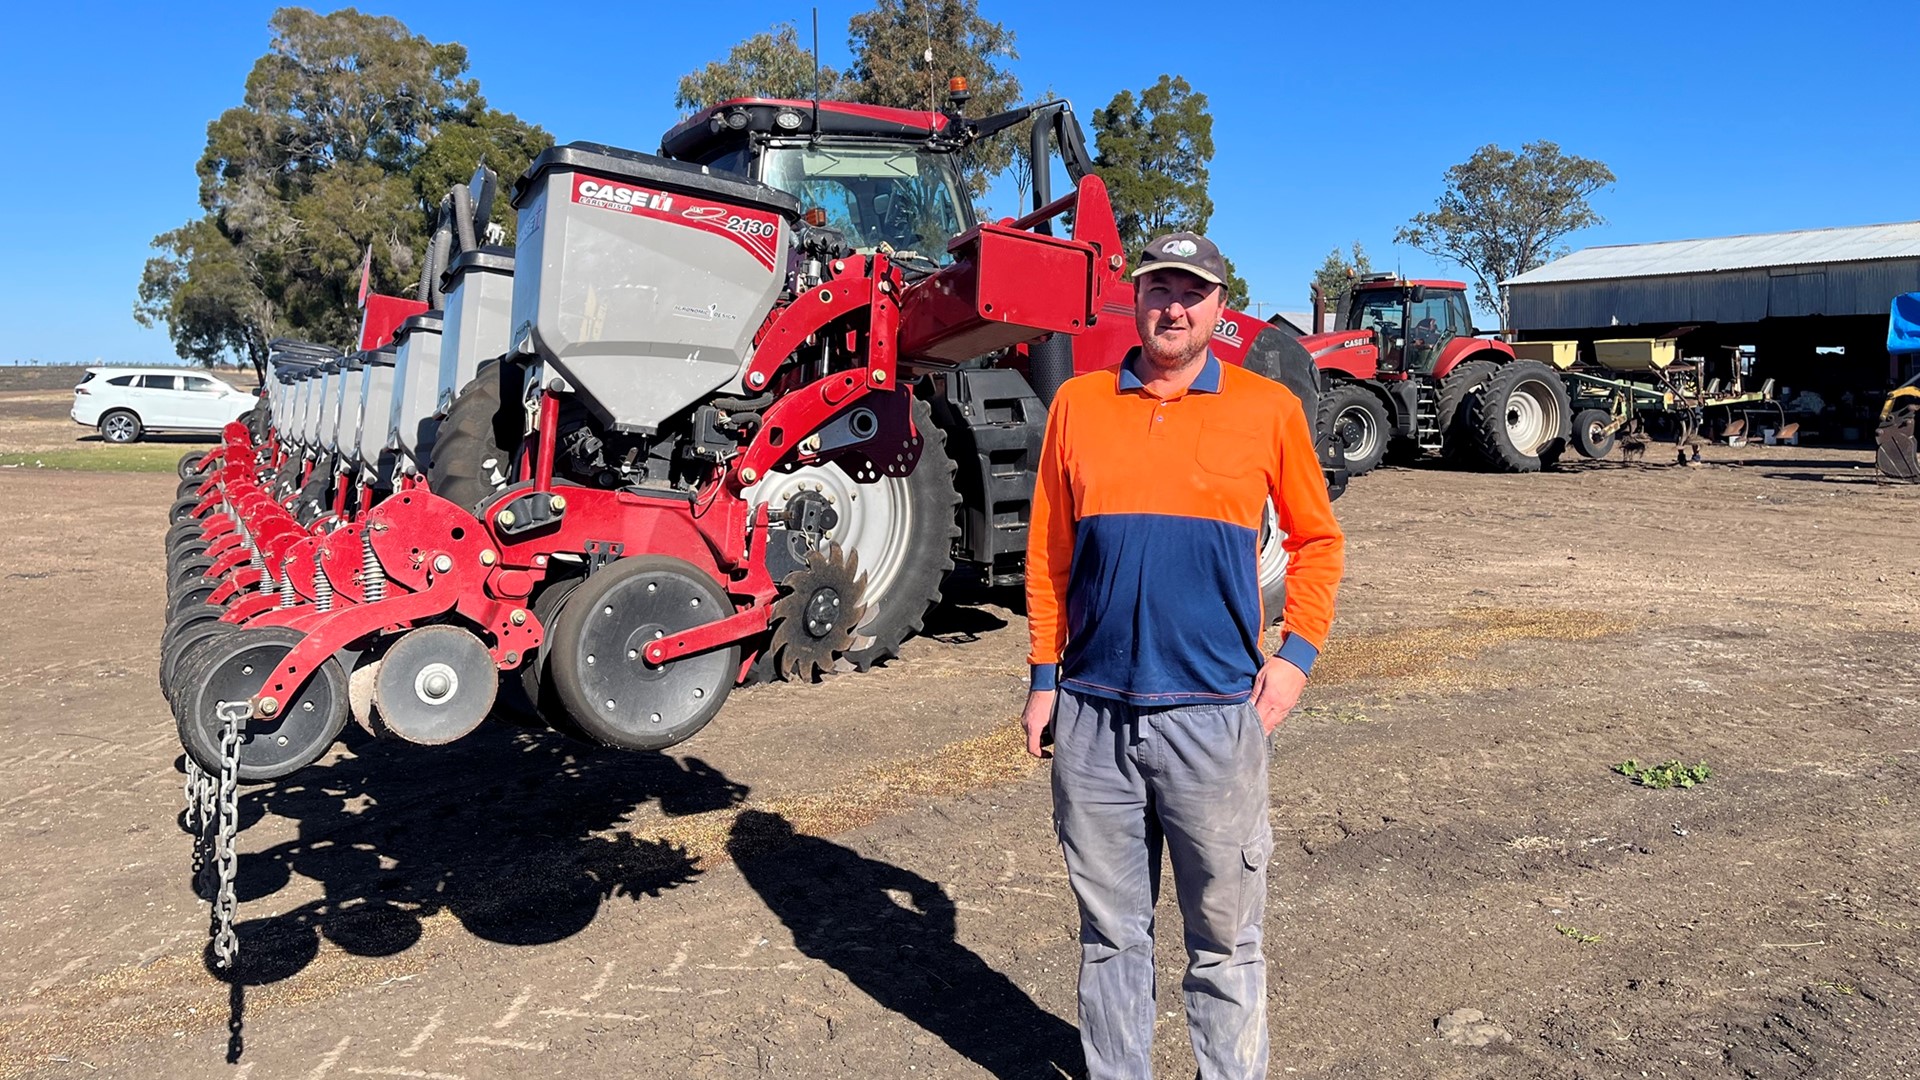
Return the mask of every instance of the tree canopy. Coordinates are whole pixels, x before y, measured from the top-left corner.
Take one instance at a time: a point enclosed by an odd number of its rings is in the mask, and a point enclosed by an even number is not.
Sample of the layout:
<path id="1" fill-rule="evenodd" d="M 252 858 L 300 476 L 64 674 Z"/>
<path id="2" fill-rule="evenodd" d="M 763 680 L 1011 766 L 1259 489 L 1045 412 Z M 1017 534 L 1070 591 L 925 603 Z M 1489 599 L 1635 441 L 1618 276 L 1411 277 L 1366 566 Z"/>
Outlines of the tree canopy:
<path id="1" fill-rule="evenodd" d="M 852 17 L 847 28 L 853 63 L 845 73 L 821 68 L 820 97 L 923 111 L 944 109 L 951 77 L 966 77 L 972 96 L 967 108 L 971 116 L 989 115 L 1013 107 L 1020 97 L 1020 80 L 1002 64 L 1017 58 L 1012 31 L 979 15 L 977 0 L 877 0 L 875 6 Z M 783 23 L 734 45 L 726 56 L 680 78 L 675 105 L 690 114 L 725 99 L 752 96 L 807 99 L 814 95 L 814 60 L 791 24 Z M 973 147 L 965 171 L 971 193 L 977 198 L 1017 157 L 1016 133 L 1004 133 Z"/>
<path id="2" fill-rule="evenodd" d="M 780 23 L 733 46 L 724 60 L 715 60 L 679 79 L 674 106 L 690 114 L 725 100 L 746 97 L 812 99 L 815 85 L 814 55 L 799 42 L 796 29 L 791 23 Z M 819 70 L 820 97 L 827 99 L 841 98 L 845 94 L 840 73 L 823 65 Z"/>
<path id="3" fill-rule="evenodd" d="M 1603 162 L 1563 153 L 1557 143 L 1543 140 L 1525 144 L 1517 153 L 1492 144 L 1480 147 L 1467 161 L 1446 170 L 1445 187 L 1433 211 L 1416 215 L 1396 233 L 1396 241 L 1465 267 L 1476 276 L 1476 299 L 1487 310 L 1497 312 L 1505 330 L 1509 313 L 1499 283 L 1566 253 L 1555 242 L 1573 232 L 1604 223 L 1604 218 L 1591 208 L 1587 198 L 1616 181 L 1613 173 Z"/>
<path id="4" fill-rule="evenodd" d="M 1329 304 L 1335 304 L 1343 293 L 1349 288 L 1354 277 L 1372 272 L 1371 261 L 1360 242 L 1356 240 L 1351 243 L 1350 257 L 1337 247 L 1332 249 L 1314 275 L 1314 281 Z"/>
<path id="5" fill-rule="evenodd" d="M 1012 31 L 979 15 L 977 0 L 877 0 L 873 8 L 852 17 L 849 23 L 849 45 L 855 59 L 848 73 L 849 91 L 856 101 L 899 108 L 937 110 L 945 105 L 949 78 L 966 77 L 972 96 L 966 108 L 971 116 L 991 115 L 1012 108 L 1020 100 L 1020 79 L 1001 65 L 1017 58 Z M 1004 135 L 974 145 L 966 175 L 974 197 L 984 193 L 993 176 L 1006 169 L 1017 154 L 1015 142 Z"/>
<path id="6" fill-rule="evenodd" d="M 1096 168 L 1109 190 L 1125 250 L 1137 254 L 1152 237 L 1173 231 L 1205 232 L 1214 207 L 1208 193 L 1209 163 L 1214 152 L 1211 115 L 1205 93 L 1195 92 L 1183 77 L 1165 75 L 1138 94 L 1123 90 L 1092 116 Z M 1237 308 L 1247 304 L 1247 288 L 1229 263 L 1228 301 Z"/>
<path id="7" fill-rule="evenodd" d="M 516 176 L 552 138 L 540 129 L 487 106 L 467 68 L 465 47 L 431 42 L 390 17 L 366 15 L 350 8 L 324 15 L 300 8 L 282 8 L 270 18 L 271 44 L 247 77 L 241 103 L 211 122 L 199 169 L 201 217 L 157 237 L 138 286 L 135 316 L 143 325 L 165 324 L 180 355 L 209 364 L 228 356 L 263 365 L 268 340 L 282 334 L 344 345 L 355 338 L 357 271 L 364 251 L 372 247 L 372 287 L 383 292 L 409 293 L 419 280 L 426 242 L 442 195 L 484 163 L 505 177 Z M 495 214 L 510 231 L 512 218 L 501 205 Z"/>

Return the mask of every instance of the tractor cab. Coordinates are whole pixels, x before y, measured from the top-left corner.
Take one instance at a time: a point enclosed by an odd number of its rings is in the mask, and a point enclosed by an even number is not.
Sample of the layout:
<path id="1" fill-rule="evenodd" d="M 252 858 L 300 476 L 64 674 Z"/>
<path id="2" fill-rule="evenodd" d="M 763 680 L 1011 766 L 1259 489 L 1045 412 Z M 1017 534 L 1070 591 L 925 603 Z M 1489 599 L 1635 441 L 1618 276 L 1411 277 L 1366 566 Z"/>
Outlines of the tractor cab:
<path id="1" fill-rule="evenodd" d="M 1378 350 L 1378 371 L 1382 377 L 1433 376 L 1438 360 L 1453 340 L 1473 336 L 1473 326 L 1463 283 L 1437 280 L 1404 280 L 1389 274 L 1360 278 L 1345 300 L 1344 333 L 1367 332 Z"/>
<path id="2" fill-rule="evenodd" d="M 855 250 L 865 255 L 883 249 L 906 268 L 935 269 L 952 261 L 947 244 L 976 223 L 959 165 L 960 151 L 970 139 L 951 115 L 854 104 L 754 98 L 722 102 L 684 121 L 662 139 L 662 155 L 755 180 L 797 197 L 810 220 L 841 233 Z"/>

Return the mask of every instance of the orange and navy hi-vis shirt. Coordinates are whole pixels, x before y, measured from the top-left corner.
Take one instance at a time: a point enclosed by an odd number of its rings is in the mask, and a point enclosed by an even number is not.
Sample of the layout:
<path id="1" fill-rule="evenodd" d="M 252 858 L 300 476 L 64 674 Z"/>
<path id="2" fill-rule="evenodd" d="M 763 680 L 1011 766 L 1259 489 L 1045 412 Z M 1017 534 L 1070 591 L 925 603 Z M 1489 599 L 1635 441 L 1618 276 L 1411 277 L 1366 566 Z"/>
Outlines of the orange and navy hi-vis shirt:
<path id="1" fill-rule="evenodd" d="M 1278 383 L 1209 356 L 1187 391 L 1164 400 L 1149 393 L 1133 371 L 1137 348 L 1118 367 L 1073 378 L 1060 388 L 1050 408 L 1033 504 L 1026 574 L 1033 689 L 1067 688 L 1079 694 L 1150 706 L 1245 702 L 1262 663 L 1261 630 L 1266 624 L 1258 577 L 1258 557 L 1266 505 L 1271 498 L 1289 557 L 1281 658 L 1307 672 L 1326 642 L 1344 557 L 1344 538 L 1332 512 L 1310 425 L 1295 394 Z"/>

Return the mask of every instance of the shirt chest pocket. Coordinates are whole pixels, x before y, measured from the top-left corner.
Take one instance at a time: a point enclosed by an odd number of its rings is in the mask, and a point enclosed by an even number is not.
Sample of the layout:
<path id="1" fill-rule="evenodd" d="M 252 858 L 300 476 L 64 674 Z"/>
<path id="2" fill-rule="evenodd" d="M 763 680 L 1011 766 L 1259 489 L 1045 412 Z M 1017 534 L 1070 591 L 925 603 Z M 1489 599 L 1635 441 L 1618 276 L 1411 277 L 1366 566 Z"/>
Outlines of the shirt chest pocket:
<path id="1" fill-rule="evenodd" d="M 1270 448 L 1262 437 L 1249 429 L 1216 422 L 1206 422 L 1201 425 L 1196 449 L 1198 465 L 1206 473 L 1230 479 L 1242 479 L 1262 470 L 1270 456 Z"/>

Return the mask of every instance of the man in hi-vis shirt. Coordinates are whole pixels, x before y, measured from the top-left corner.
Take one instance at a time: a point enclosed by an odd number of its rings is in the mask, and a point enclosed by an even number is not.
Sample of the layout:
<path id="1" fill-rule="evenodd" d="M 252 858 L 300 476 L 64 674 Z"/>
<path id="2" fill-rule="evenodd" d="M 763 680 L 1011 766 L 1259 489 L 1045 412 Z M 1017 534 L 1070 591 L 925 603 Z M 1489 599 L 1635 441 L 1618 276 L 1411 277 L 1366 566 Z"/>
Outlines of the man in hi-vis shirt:
<path id="1" fill-rule="evenodd" d="M 1202 1080 L 1244 1080 L 1267 1075 L 1268 1052 L 1262 924 L 1271 833 L 1268 815 L 1267 738 L 1296 703 L 1329 629 L 1345 549 L 1315 450 L 1312 421 L 1290 389 L 1214 357 L 1209 346 L 1224 305 L 1226 266 L 1214 244 L 1189 232 L 1152 240 L 1134 274 L 1139 341 L 1118 367 L 1073 378 L 1051 403 L 1034 503 L 1027 564 L 1032 683 L 1023 718 L 1030 753 L 1040 756 L 1043 730 L 1053 724 L 1055 822 L 1081 913 L 1080 1026 L 1090 1080 L 1149 1080 L 1155 1005 L 1153 930 L 1162 851 L 1170 856 L 1189 957 L 1184 992 L 1189 1029 Z M 1289 551 L 1283 639 L 1275 656 L 1264 656 L 1258 558 L 1264 509 L 1271 498 Z"/>

